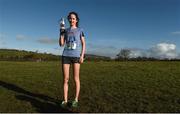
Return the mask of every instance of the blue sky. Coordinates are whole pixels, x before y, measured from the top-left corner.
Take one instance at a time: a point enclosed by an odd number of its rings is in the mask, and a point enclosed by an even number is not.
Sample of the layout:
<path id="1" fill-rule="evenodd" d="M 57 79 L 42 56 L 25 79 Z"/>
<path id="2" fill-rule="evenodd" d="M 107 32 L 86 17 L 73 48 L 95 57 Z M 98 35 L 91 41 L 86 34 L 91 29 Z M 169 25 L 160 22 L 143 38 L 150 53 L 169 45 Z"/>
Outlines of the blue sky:
<path id="1" fill-rule="evenodd" d="M 70 11 L 74 11 L 78 13 L 80 17 L 80 25 L 84 30 L 86 38 L 87 48 L 87 53 L 94 54 L 109 56 L 113 57 L 118 53 L 120 49 L 124 48 L 128 48 L 134 50 L 142 50 L 151 51 L 155 49 L 159 50 L 159 52 L 164 51 L 163 54 L 171 52 L 176 54 L 176 57 L 180 57 L 180 0 L 87 0 L 19 0 L 0 0 L 0 48 L 10 48 L 35 51 L 46 52 L 61 55 L 63 48 L 58 46 L 59 31 L 59 27 L 58 20 L 62 17 L 66 17 Z M 66 27 L 70 26 L 69 25 L 66 19 Z M 171 50 L 172 45 L 176 47 Z"/>

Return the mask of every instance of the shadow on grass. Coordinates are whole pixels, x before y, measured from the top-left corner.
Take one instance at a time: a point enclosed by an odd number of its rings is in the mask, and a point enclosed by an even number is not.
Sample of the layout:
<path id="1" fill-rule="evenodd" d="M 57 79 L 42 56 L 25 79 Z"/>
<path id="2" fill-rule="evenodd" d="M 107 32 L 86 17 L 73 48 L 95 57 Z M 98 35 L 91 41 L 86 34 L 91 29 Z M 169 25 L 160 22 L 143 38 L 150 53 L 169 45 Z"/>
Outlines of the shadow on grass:
<path id="1" fill-rule="evenodd" d="M 71 112 L 70 110 L 61 108 L 62 107 L 58 106 L 57 102 L 58 101 L 48 96 L 41 94 L 32 93 L 17 86 L 13 84 L 8 83 L 3 81 L 0 81 L 0 86 L 12 91 L 14 91 L 22 95 L 16 95 L 16 97 L 17 99 L 29 102 L 35 107 L 37 112 Z"/>

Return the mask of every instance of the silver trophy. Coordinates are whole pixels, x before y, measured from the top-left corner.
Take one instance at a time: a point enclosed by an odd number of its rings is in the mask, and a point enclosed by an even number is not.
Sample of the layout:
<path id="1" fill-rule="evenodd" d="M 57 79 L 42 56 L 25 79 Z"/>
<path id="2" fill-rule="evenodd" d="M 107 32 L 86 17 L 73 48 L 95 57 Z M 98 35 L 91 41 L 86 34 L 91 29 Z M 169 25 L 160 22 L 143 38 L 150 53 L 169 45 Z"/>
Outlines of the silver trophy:
<path id="1" fill-rule="evenodd" d="M 60 23 L 60 33 L 65 33 L 65 22 L 64 18 L 61 18 Z"/>

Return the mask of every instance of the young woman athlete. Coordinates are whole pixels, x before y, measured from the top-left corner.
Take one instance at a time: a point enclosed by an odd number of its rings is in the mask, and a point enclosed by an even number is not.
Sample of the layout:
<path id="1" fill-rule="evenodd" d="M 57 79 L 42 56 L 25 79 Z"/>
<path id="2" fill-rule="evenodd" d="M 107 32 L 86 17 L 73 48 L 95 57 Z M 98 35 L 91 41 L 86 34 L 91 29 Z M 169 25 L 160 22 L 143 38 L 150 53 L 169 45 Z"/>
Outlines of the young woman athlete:
<path id="1" fill-rule="evenodd" d="M 79 18 L 77 13 L 75 12 L 70 12 L 67 18 L 69 22 L 70 26 L 70 27 L 64 30 L 60 30 L 60 35 L 59 42 L 60 46 L 64 46 L 64 50 L 62 56 L 62 68 L 64 80 L 63 85 L 64 95 L 64 99 L 61 104 L 62 108 L 63 107 L 67 106 L 68 100 L 68 87 L 69 75 L 70 65 L 72 65 L 73 69 L 73 74 L 76 88 L 76 92 L 75 97 L 71 104 L 73 108 L 78 106 L 78 101 L 80 90 L 80 75 L 79 77 L 80 69 L 80 64 L 83 63 L 84 59 L 85 49 L 86 45 L 85 44 L 85 37 L 83 31 L 83 29 L 79 27 Z"/>

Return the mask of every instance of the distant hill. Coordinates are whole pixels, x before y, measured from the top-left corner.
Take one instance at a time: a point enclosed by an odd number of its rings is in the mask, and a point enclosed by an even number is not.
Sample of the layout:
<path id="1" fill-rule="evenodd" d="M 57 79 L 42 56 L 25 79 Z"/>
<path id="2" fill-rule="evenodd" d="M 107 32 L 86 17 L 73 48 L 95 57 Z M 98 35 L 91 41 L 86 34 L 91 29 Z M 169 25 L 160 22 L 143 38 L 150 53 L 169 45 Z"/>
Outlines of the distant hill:
<path id="1" fill-rule="evenodd" d="M 3 61 L 1 60 L 14 61 L 58 61 L 62 58 L 61 57 L 60 55 L 49 54 L 45 53 L 41 53 L 30 51 L 23 50 L 11 49 L 0 49 L 0 60 Z M 94 55 L 90 54 L 86 54 L 85 56 L 85 60 L 88 61 L 93 61 L 106 60 L 110 60 L 110 58 L 108 57 Z"/>
<path id="2" fill-rule="evenodd" d="M 47 61 L 51 60 L 52 61 L 59 60 L 60 56 L 55 55 L 51 54 L 41 53 L 29 51 L 22 50 L 10 49 L 0 49 L 0 60 L 10 60 L 14 61 L 12 60 L 17 61 Z"/>
<path id="3" fill-rule="evenodd" d="M 112 59 L 109 57 L 96 55 L 90 54 L 86 54 L 85 57 L 86 60 L 89 61 L 99 61 L 103 60 L 104 61 L 108 61 Z"/>

